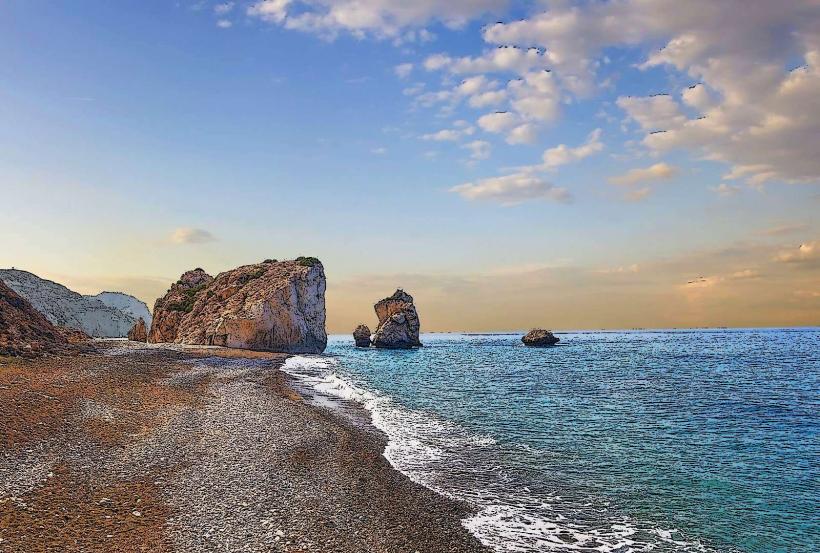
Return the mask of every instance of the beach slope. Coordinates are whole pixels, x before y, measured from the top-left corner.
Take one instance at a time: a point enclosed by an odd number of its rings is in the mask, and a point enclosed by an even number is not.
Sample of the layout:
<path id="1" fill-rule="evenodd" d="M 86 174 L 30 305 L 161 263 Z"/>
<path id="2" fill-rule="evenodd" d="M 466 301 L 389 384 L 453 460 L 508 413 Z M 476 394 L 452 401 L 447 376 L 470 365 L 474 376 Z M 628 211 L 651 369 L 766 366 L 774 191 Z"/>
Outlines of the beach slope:
<path id="1" fill-rule="evenodd" d="M 384 437 L 371 428 L 362 428 L 328 410 L 308 404 L 288 384 L 287 376 L 277 369 L 286 356 L 219 349 L 171 349 L 111 341 L 100 346 L 105 354 L 32 360 L 0 357 L 0 551 L 125 551 L 474 552 L 486 550 L 460 525 L 467 508 L 415 484 L 391 468 L 382 455 Z"/>

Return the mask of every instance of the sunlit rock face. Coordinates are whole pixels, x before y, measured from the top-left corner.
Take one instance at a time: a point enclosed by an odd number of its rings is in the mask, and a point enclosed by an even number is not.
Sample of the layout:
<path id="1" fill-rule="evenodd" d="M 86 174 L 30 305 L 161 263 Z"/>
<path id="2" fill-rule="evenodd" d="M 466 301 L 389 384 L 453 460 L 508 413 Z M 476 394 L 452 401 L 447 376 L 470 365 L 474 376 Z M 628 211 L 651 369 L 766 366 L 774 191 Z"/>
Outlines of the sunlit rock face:
<path id="1" fill-rule="evenodd" d="M 204 345 L 216 345 L 236 348 L 294 353 L 321 353 L 327 345 L 325 301 L 326 280 L 322 264 L 314 258 L 299 258 L 293 261 L 271 261 L 239 267 L 212 278 L 201 270 L 186 272 L 164 297 L 157 300 L 149 341 Z"/>
<path id="2" fill-rule="evenodd" d="M 153 313 L 153 318 L 148 337 L 149 342 L 159 343 L 176 341 L 178 330 L 184 316 L 192 311 L 194 303 L 200 291 L 214 279 L 199 267 L 184 273 L 177 282 L 173 284 L 164 297 L 156 300 Z"/>
<path id="3" fill-rule="evenodd" d="M 137 322 L 128 333 L 128 339 L 132 341 L 147 342 L 147 334 L 146 325 L 144 319 L 140 317 Z"/>
<path id="4" fill-rule="evenodd" d="M 380 348 L 407 348 L 418 347 L 422 345 L 419 339 L 420 321 L 412 297 L 399 288 L 393 295 L 380 301 L 373 306 L 379 320 L 379 324 L 373 338 L 373 346 Z"/>

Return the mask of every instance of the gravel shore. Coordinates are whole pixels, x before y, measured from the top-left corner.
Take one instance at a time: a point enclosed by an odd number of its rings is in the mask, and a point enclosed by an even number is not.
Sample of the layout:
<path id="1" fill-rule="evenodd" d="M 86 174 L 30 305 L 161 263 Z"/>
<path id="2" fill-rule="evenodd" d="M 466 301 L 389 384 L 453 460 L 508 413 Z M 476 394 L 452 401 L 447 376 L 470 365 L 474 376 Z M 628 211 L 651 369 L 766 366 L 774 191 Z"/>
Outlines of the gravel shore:
<path id="1" fill-rule="evenodd" d="M 487 552 L 460 524 L 467 508 L 424 488 L 392 469 L 382 455 L 386 437 L 330 410 L 304 402 L 278 368 L 286 356 L 219 349 L 167 349 L 126 342 L 104 342 L 99 355 L 25 360 L 0 357 L 0 551 L 19 552 L 57 551 L 384 552 Z"/>

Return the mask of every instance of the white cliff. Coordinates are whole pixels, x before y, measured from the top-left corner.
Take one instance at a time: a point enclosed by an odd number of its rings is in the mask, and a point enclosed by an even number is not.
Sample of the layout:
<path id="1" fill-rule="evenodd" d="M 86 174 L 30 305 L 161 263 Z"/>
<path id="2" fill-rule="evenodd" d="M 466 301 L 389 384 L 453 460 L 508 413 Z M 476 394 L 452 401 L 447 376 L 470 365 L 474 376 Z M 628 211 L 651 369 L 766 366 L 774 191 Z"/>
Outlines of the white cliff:
<path id="1" fill-rule="evenodd" d="M 125 337 L 138 318 L 105 303 L 95 297 L 88 297 L 75 292 L 60 284 L 39 277 L 29 272 L 15 269 L 1 269 L 0 278 L 6 285 L 28 301 L 35 309 L 41 313 L 54 325 L 80 330 L 93 337 Z"/>

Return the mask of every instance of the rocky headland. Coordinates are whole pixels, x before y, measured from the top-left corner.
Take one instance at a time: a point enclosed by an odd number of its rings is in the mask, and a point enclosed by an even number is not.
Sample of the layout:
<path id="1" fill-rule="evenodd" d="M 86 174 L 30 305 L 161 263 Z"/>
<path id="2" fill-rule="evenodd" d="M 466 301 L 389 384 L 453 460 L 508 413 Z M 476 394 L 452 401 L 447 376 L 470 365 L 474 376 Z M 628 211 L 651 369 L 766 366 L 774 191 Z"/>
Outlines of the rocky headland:
<path id="1" fill-rule="evenodd" d="M 327 345 L 325 302 L 326 281 L 323 266 L 317 258 L 302 257 L 292 261 L 267 260 L 261 263 L 239 267 L 212 277 L 200 269 L 186 272 L 155 305 L 153 322 L 147 340 L 154 343 L 169 342 L 185 344 L 226 346 L 234 348 L 292 353 L 321 353 Z"/>
<path id="2" fill-rule="evenodd" d="M 63 355 L 77 353 L 91 348 L 82 345 L 89 338 L 81 332 L 57 328 L 28 302 L 0 280 L 0 356 L 36 357 L 45 354 Z"/>
<path id="3" fill-rule="evenodd" d="M 125 337 L 139 318 L 131 313 L 137 311 L 147 313 L 147 306 L 132 296 L 119 293 L 105 292 L 97 296 L 84 296 L 60 284 L 39 277 L 29 272 L 16 269 L 1 269 L 0 280 L 26 300 L 55 326 L 75 329 L 93 337 Z"/>

